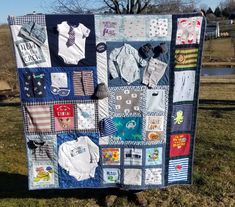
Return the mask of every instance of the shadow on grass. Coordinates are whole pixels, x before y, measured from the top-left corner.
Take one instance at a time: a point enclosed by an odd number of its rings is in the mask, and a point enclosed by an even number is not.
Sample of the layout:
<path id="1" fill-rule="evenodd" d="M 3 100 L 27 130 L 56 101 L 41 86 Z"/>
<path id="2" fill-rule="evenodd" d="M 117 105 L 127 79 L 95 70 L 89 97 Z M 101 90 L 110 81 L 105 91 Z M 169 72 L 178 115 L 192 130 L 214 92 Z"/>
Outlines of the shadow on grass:
<path id="1" fill-rule="evenodd" d="M 24 175 L 7 173 L 8 172 L 0 172 L 0 198 L 34 198 L 41 199 L 39 198 L 45 199 L 56 198 L 60 197 L 67 198 L 71 198 L 71 197 L 79 199 L 95 199 L 100 205 L 104 205 L 106 195 L 116 195 L 119 197 L 126 197 L 124 196 L 132 197 L 133 193 L 126 191 L 118 189 L 119 188 L 89 189 L 84 188 L 82 189 L 69 189 L 64 190 L 60 189 L 36 190 L 28 190 L 28 177 Z"/>

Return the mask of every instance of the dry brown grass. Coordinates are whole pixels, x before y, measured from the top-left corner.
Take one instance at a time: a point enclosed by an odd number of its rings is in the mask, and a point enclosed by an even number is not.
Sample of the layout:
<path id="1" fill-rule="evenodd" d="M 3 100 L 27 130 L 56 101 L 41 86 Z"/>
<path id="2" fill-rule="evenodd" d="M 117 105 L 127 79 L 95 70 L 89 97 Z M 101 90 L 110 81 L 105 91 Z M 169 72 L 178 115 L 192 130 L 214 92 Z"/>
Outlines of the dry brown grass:
<path id="1" fill-rule="evenodd" d="M 15 60 L 13 47 L 11 38 L 10 31 L 9 27 L 6 25 L 0 25 L 0 49 L 1 47 L 0 56 L 0 79 L 4 80 L 8 82 L 12 88 L 12 89 L 16 89 L 17 88 L 16 73 L 16 65 Z"/>

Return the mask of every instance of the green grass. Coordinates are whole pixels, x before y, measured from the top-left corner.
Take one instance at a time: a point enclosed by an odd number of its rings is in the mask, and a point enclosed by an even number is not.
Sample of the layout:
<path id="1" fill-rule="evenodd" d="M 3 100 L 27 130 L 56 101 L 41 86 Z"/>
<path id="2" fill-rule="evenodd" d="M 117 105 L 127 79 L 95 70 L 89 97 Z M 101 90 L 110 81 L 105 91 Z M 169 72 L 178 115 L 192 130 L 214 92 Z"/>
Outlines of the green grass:
<path id="1" fill-rule="evenodd" d="M 235 183 L 234 179 L 235 169 L 234 141 L 235 133 L 235 111 L 211 110 L 199 110 L 195 154 L 194 169 L 193 174 L 194 184 L 190 186 L 174 186 L 169 188 L 157 190 L 146 190 L 145 194 L 148 200 L 150 206 L 234 206 L 235 204 L 234 194 L 235 190 Z M 0 133 L 0 184 L 0 206 L 88 206 L 104 206 L 103 199 L 106 195 L 115 194 L 119 196 L 114 206 L 136 206 L 134 202 L 127 192 L 115 189 L 107 190 L 86 190 L 82 189 L 78 190 L 53 190 L 27 191 L 27 176 L 25 144 L 23 133 L 21 113 L 19 107 L 0 107 L 0 122 L 1 126 Z"/>

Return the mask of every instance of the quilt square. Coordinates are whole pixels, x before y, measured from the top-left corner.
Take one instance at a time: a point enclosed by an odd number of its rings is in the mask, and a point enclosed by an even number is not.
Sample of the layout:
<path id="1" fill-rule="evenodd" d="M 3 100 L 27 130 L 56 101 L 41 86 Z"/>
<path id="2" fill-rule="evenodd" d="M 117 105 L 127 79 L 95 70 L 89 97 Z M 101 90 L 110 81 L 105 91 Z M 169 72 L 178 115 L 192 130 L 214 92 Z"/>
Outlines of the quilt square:
<path id="1" fill-rule="evenodd" d="M 142 165 L 142 149 L 132 148 L 125 148 L 124 151 L 124 165 Z"/>
<path id="2" fill-rule="evenodd" d="M 165 96 L 166 91 L 161 89 L 148 89 L 147 92 L 147 97 L 146 104 L 148 113 L 149 112 L 165 112 L 166 99 Z"/>
<path id="3" fill-rule="evenodd" d="M 146 28 L 145 27 L 146 24 L 144 18 L 134 16 L 130 17 L 132 16 L 127 17 L 127 15 L 124 19 L 124 37 L 127 38 L 141 38 L 145 37 L 146 34 L 145 33 Z"/>
<path id="4" fill-rule="evenodd" d="M 32 188 L 33 189 L 38 188 L 42 188 L 55 187 L 55 169 L 53 165 L 51 164 L 38 164 L 34 163 L 32 166 L 32 179 L 30 185 Z"/>
<path id="5" fill-rule="evenodd" d="M 158 18 L 160 19 L 151 19 L 150 21 L 149 36 L 152 37 L 164 37 L 168 35 L 168 19 L 162 18 Z"/>
<path id="6" fill-rule="evenodd" d="M 115 117 L 114 116 L 113 121 L 117 129 L 117 133 L 116 131 L 113 136 L 116 140 L 127 141 L 141 141 L 142 139 L 142 117 Z"/>
<path id="7" fill-rule="evenodd" d="M 40 136 L 36 135 L 28 135 L 26 138 L 27 144 L 27 148 L 29 159 L 35 162 L 49 161 L 53 162 L 56 151 L 55 142 L 56 136 L 54 135 L 44 135 Z"/>
<path id="8" fill-rule="evenodd" d="M 27 127 L 27 131 L 30 132 L 48 132 L 52 131 L 51 126 L 52 125 L 51 118 L 51 110 L 50 105 L 31 105 L 29 106 L 25 106 L 25 112 Z"/>
<path id="9" fill-rule="evenodd" d="M 188 158 L 184 158 L 182 159 L 170 160 L 169 163 L 168 181 L 168 183 L 170 183 L 180 181 L 187 181 L 188 179 L 188 170 L 189 160 Z"/>
<path id="10" fill-rule="evenodd" d="M 193 101 L 194 97 L 195 83 L 195 71 L 182 71 L 178 72 L 174 72 L 175 76 L 174 85 L 173 100 L 174 104 L 175 102 L 186 101 Z"/>
<path id="11" fill-rule="evenodd" d="M 161 131 L 159 132 L 163 131 L 164 127 L 164 116 L 146 116 L 146 131 Z"/>
<path id="12" fill-rule="evenodd" d="M 193 109 L 192 108 L 192 104 L 183 104 L 181 105 L 175 105 L 174 104 L 172 113 L 171 130 L 172 132 L 179 131 L 190 131 L 192 127 L 192 113 Z"/>
<path id="13" fill-rule="evenodd" d="M 191 17 L 187 18 L 178 18 L 177 21 L 177 28 L 176 41 L 176 45 L 189 44 L 198 44 L 200 41 L 201 30 L 202 22 L 202 17 Z"/>
<path id="14" fill-rule="evenodd" d="M 74 71 L 73 73 L 73 77 L 74 95 L 77 96 L 90 96 L 94 94 L 94 86 L 93 71 Z"/>
<path id="15" fill-rule="evenodd" d="M 162 169 L 160 168 L 149 168 L 145 169 L 145 184 L 148 185 L 161 185 L 162 183 Z"/>
<path id="16" fill-rule="evenodd" d="M 155 147 L 153 148 L 146 148 L 145 164 L 146 166 L 153 165 L 161 165 L 162 163 L 163 150 L 162 147 Z"/>
<path id="17" fill-rule="evenodd" d="M 140 91 L 136 90 L 132 90 L 126 89 L 123 91 L 117 91 L 115 94 L 115 112 L 118 113 L 123 113 L 125 114 L 139 112 L 140 110 Z"/>
<path id="18" fill-rule="evenodd" d="M 45 73 L 43 72 L 27 72 L 23 74 L 23 82 L 24 94 L 25 94 L 27 98 L 42 98 L 46 96 L 46 86 Z"/>
<path id="19" fill-rule="evenodd" d="M 119 19 L 108 19 L 104 20 L 100 20 L 99 31 L 100 29 L 100 37 L 106 39 L 116 39 L 119 35 L 120 23 Z"/>
<path id="20" fill-rule="evenodd" d="M 68 74 L 64 72 L 54 72 L 50 74 L 51 76 L 51 93 L 54 95 L 58 95 L 62 97 L 67 96 L 69 95 L 70 91 L 68 84 Z"/>
<path id="21" fill-rule="evenodd" d="M 74 129 L 74 105 L 72 104 L 54 104 L 53 109 L 54 107 L 54 113 L 55 127 L 55 131 L 72 130 Z"/>
<path id="22" fill-rule="evenodd" d="M 127 185 L 141 185 L 142 181 L 142 171 L 141 169 L 137 169 L 131 168 L 133 169 L 124 169 L 124 184 Z"/>
<path id="23" fill-rule="evenodd" d="M 98 124 L 97 123 L 97 113 L 96 104 L 94 103 L 90 103 L 86 102 L 88 103 L 79 103 L 75 106 L 77 106 L 77 117 L 78 121 L 77 126 L 78 130 L 96 130 Z"/>
<path id="24" fill-rule="evenodd" d="M 182 156 L 189 155 L 190 151 L 191 134 L 175 134 L 170 136 L 170 157 Z"/>
<path id="25" fill-rule="evenodd" d="M 120 165 L 120 148 L 103 148 L 102 151 L 102 161 L 103 165 Z"/>
<path id="26" fill-rule="evenodd" d="M 180 49 L 176 49 L 175 52 L 175 68 L 178 69 L 184 69 L 192 68 L 190 69 L 196 68 L 198 64 L 197 65 L 198 57 L 198 48 L 182 48 Z"/>
<path id="27" fill-rule="evenodd" d="M 120 169 L 116 168 L 103 168 L 103 183 L 105 184 L 109 184 L 120 183 L 120 178 L 121 174 Z"/>

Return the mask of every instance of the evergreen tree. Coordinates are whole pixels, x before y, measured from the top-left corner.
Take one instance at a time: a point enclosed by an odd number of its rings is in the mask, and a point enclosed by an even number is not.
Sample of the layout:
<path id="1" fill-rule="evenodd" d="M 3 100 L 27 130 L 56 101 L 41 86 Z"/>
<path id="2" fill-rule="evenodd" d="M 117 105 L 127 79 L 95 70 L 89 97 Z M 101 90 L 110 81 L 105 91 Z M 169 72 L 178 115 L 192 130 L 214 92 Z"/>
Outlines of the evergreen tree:
<path id="1" fill-rule="evenodd" d="M 218 7 L 217 6 L 214 12 L 214 13 L 216 17 L 221 17 L 221 13 L 222 15 L 220 8 Z"/>
<path id="2" fill-rule="evenodd" d="M 211 8 L 209 7 L 207 11 L 206 10 L 206 14 L 211 14 L 212 13 L 213 15 L 213 12 Z"/>

